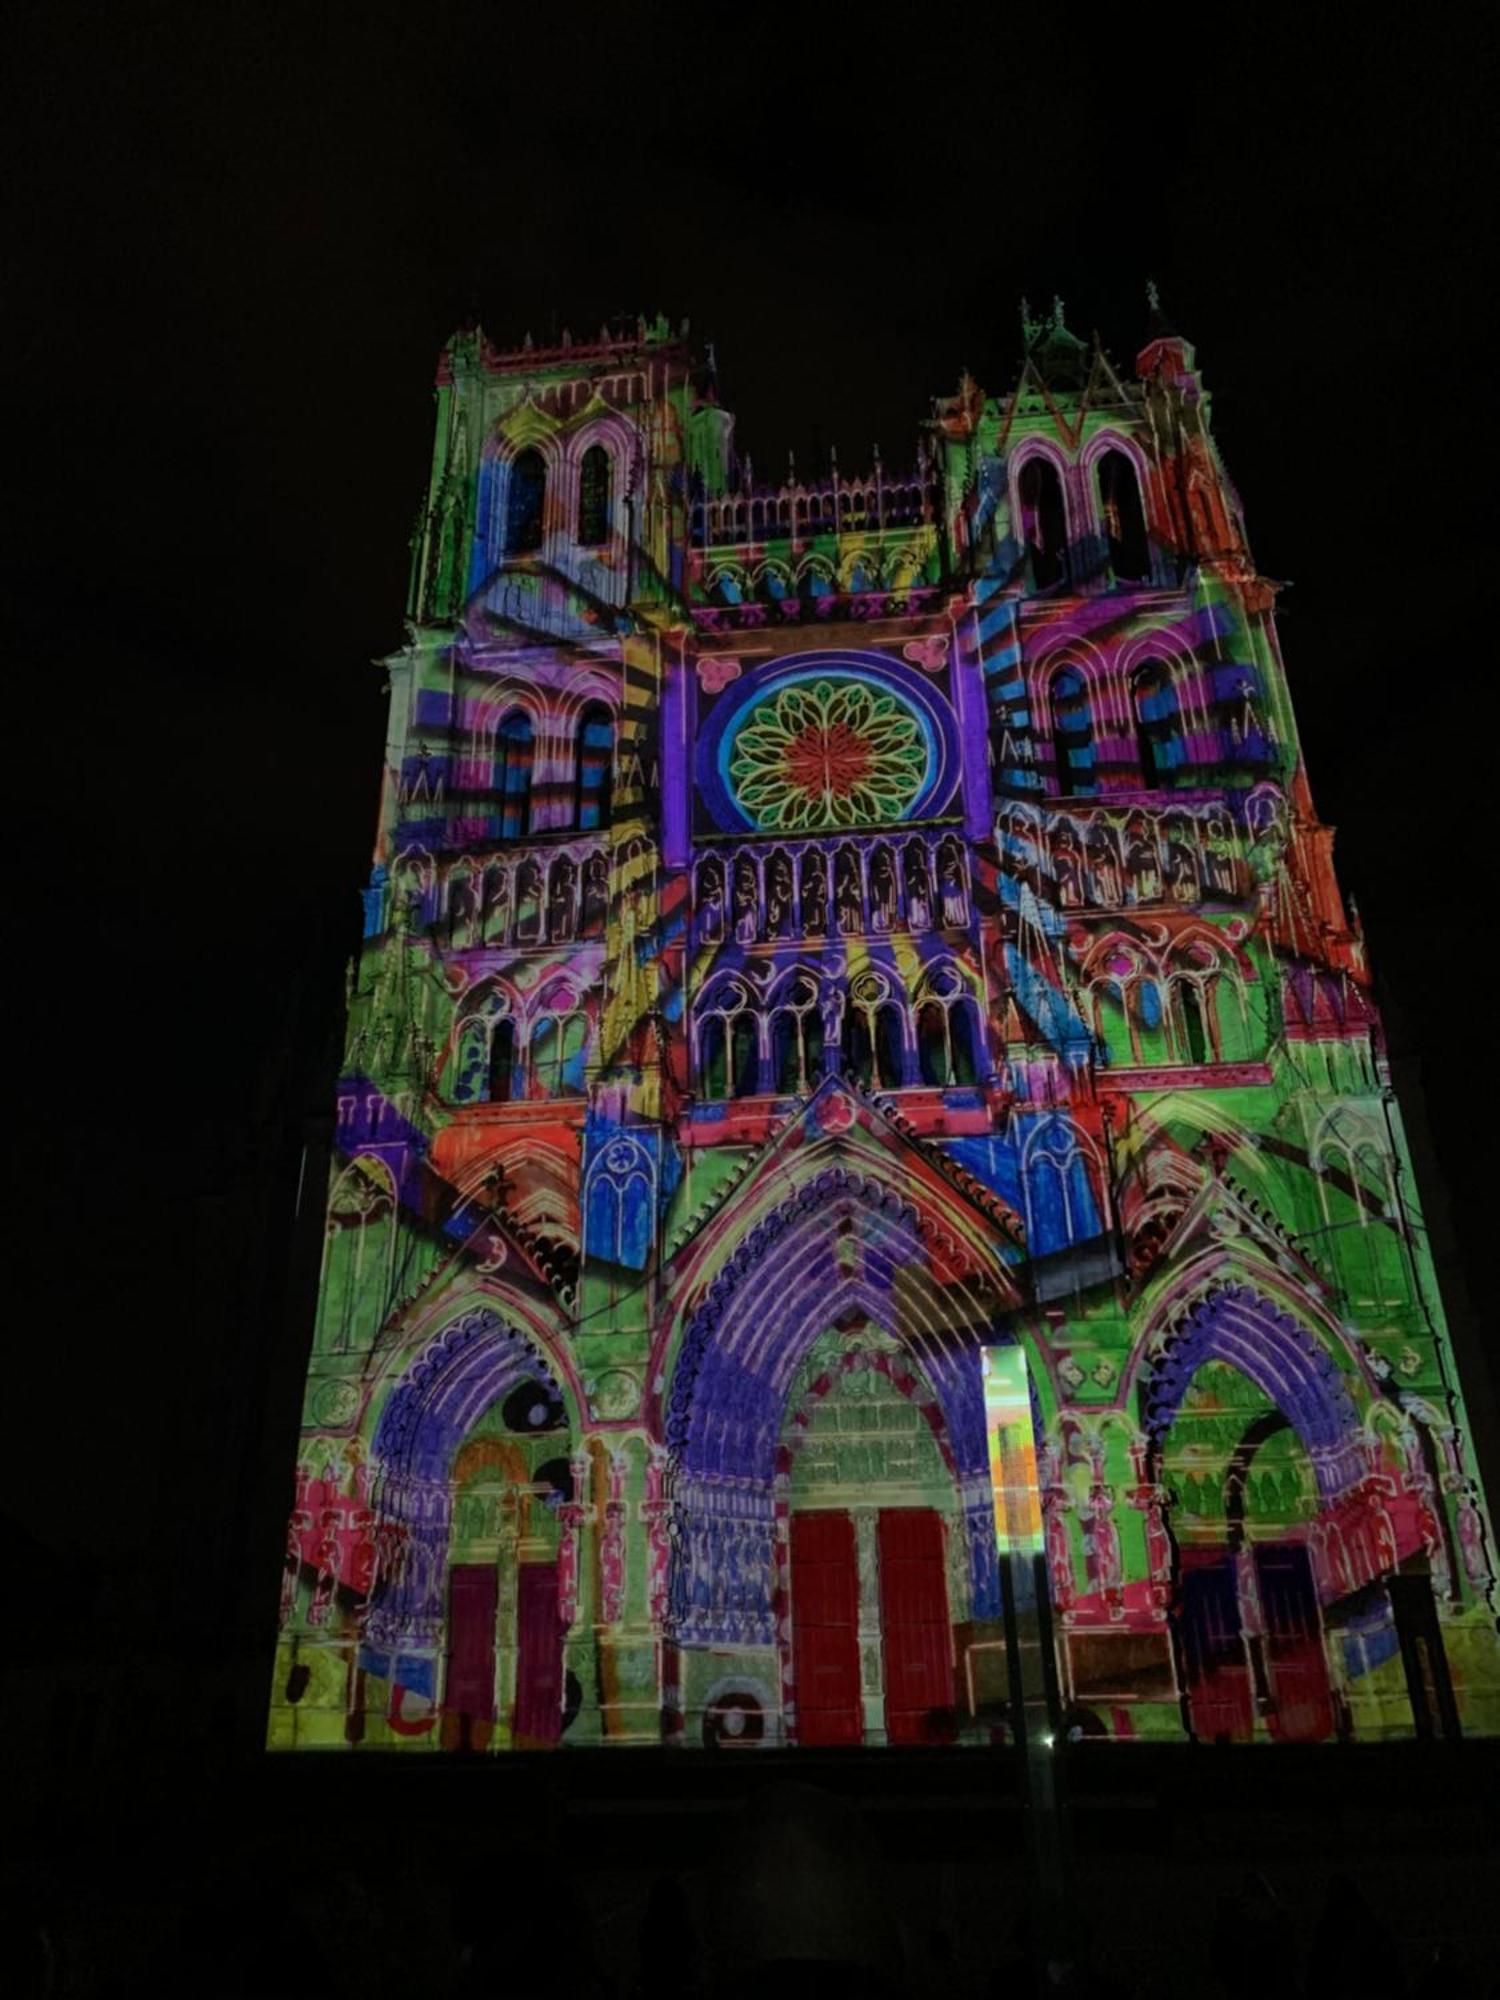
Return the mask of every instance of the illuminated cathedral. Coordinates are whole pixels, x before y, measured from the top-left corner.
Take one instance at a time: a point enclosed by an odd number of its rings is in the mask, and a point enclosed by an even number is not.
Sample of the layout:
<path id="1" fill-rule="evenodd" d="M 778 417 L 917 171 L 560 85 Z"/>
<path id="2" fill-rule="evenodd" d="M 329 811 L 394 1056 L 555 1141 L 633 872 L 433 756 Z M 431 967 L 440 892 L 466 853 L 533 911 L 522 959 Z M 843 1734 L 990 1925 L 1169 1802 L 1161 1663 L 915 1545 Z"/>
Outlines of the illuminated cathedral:
<path id="1" fill-rule="evenodd" d="M 662 319 L 508 350 L 467 329 L 440 356 L 432 472 L 412 542 L 405 642 L 388 658 L 389 721 L 379 827 L 349 1005 L 269 1723 L 272 1747 L 469 1752 L 617 1744 L 733 1747 L 1005 1743 L 1021 1728 L 1017 1651 L 1039 1631 L 1048 1714 L 1073 1737 L 1248 1743 L 1500 1732 L 1496 1556 L 1357 921 L 1345 910 L 1299 748 L 1269 582 L 1257 572 L 1194 355 L 1154 300 L 1132 369 L 1070 332 L 1061 306 L 1023 323 L 1013 381 L 935 399 L 909 459 L 767 476 L 738 442 L 711 356 Z"/>

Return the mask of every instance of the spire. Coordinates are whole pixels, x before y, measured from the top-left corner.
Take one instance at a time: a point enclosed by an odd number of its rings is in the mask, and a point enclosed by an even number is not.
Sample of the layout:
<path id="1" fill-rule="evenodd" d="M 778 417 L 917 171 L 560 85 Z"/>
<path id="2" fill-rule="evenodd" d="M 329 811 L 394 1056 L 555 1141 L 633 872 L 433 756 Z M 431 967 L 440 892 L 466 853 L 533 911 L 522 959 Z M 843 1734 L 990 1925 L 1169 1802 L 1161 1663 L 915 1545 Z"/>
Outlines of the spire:
<path id="1" fill-rule="evenodd" d="M 1145 289 L 1148 312 L 1145 339 L 1136 359 L 1136 374 L 1143 379 L 1159 371 L 1168 379 L 1185 382 L 1195 374 L 1195 354 L 1192 345 L 1182 337 L 1168 319 L 1162 307 L 1159 287 L 1154 278 L 1147 277 Z"/>

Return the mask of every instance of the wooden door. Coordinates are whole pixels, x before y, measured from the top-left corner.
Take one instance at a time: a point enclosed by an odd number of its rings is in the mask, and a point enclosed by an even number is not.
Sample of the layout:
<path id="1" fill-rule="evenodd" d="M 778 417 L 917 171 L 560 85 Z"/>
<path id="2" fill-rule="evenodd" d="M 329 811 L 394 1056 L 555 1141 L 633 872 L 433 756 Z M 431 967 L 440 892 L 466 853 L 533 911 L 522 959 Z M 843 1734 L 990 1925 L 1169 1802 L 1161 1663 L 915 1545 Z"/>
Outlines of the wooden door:
<path id="1" fill-rule="evenodd" d="M 523 1564 L 518 1573 L 517 1634 L 517 1676 L 513 1739 L 516 1748 L 551 1748 L 557 1743 L 561 1732 L 563 1684 L 563 1634 L 559 1616 L 557 1564 L 553 1562 Z"/>
<path id="2" fill-rule="evenodd" d="M 798 1742 L 804 1746 L 858 1744 L 863 1734 L 858 1637 L 859 1590 L 854 1528 L 847 1512 L 821 1511 L 793 1514 L 791 1521 L 791 1587 L 794 1667 Z"/>
<path id="3" fill-rule="evenodd" d="M 1256 1572 L 1265 1627 L 1264 1654 L 1274 1709 L 1267 1722 L 1272 1735 L 1286 1741 L 1322 1741 L 1334 1734 L 1334 1714 L 1315 1586 L 1307 1550 L 1301 1543 L 1261 1544 L 1255 1548 Z"/>
<path id="4" fill-rule="evenodd" d="M 443 1702 L 444 1713 L 468 1719 L 469 1724 L 490 1722 L 494 1719 L 495 1645 L 498 1576 L 493 1565 L 455 1565 L 449 1574 L 448 1653 Z M 470 1739 L 473 1731 L 459 1731 L 461 1738 Z"/>
<path id="5" fill-rule="evenodd" d="M 879 1515 L 878 1538 L 887 1738 L 892 1743 L 932 1743 L 952 1741 L 956 1728 L 952 1638 L 945 1572 L 943 1523 L 938 1513 L 930 1509 L 886 1509 Z"/>
<path id="6" fill-rule="evenodd" d="M 1249 1662 L 1241 1627 L 1233 1555 L 1226 1549 L 1185 1548 L 1181 1552 L 1182 1573 L 1178 1609 L 1193 1735 L 1200 1741 L 1247 1741 L 1253 1733 L 1253 1704 Z"/>

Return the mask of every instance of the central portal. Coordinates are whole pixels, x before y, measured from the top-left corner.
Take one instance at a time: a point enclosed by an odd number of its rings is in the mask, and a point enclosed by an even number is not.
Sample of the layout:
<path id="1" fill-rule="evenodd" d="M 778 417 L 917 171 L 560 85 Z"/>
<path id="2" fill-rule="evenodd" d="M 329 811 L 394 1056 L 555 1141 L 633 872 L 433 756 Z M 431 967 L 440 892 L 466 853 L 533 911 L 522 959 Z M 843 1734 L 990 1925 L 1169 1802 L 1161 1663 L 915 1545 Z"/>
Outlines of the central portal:
<path id="1" fill-rule="evenodd" d="M 909 1360 L 897 1346 L 864 1327 L 854 1342 L 834 1332 L 820 1339 L 804 1362 L 788 1402 L 783 1439 L 794 1444 L 789 1487 L 791 1674 L 795 1699 L 795 1740 L 804 1746 L 951 1742 L 956 1732 L 954 1604 L 966 1605 L 955 1482 Z"/>

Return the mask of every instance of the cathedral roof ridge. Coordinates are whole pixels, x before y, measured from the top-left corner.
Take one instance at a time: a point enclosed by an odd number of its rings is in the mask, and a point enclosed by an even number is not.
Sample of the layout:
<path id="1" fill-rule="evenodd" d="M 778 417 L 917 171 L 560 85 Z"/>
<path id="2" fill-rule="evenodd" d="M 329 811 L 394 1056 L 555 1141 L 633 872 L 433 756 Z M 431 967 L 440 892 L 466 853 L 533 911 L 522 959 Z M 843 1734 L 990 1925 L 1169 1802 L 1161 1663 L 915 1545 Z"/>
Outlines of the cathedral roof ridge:
<path id="1" fill-rule="evenodd" d="M 519 344 L 504 346 L 491 338 L 476 319 L 454 329 L 439 354 L 438 384 L 452 382 L 455 362 L 467 362 L 493 374 L 513 374 L 596 361 L 614 363 L 623 359 L 669 352 L 684 359 L 691 354 L 690 323 L 685 317 L 676 328 L 660 312 L 652 318 L 620 316 L 602 325 L 596 334 L 575 340 L 566 326 L 540 344 L 528 330 Z"/>

